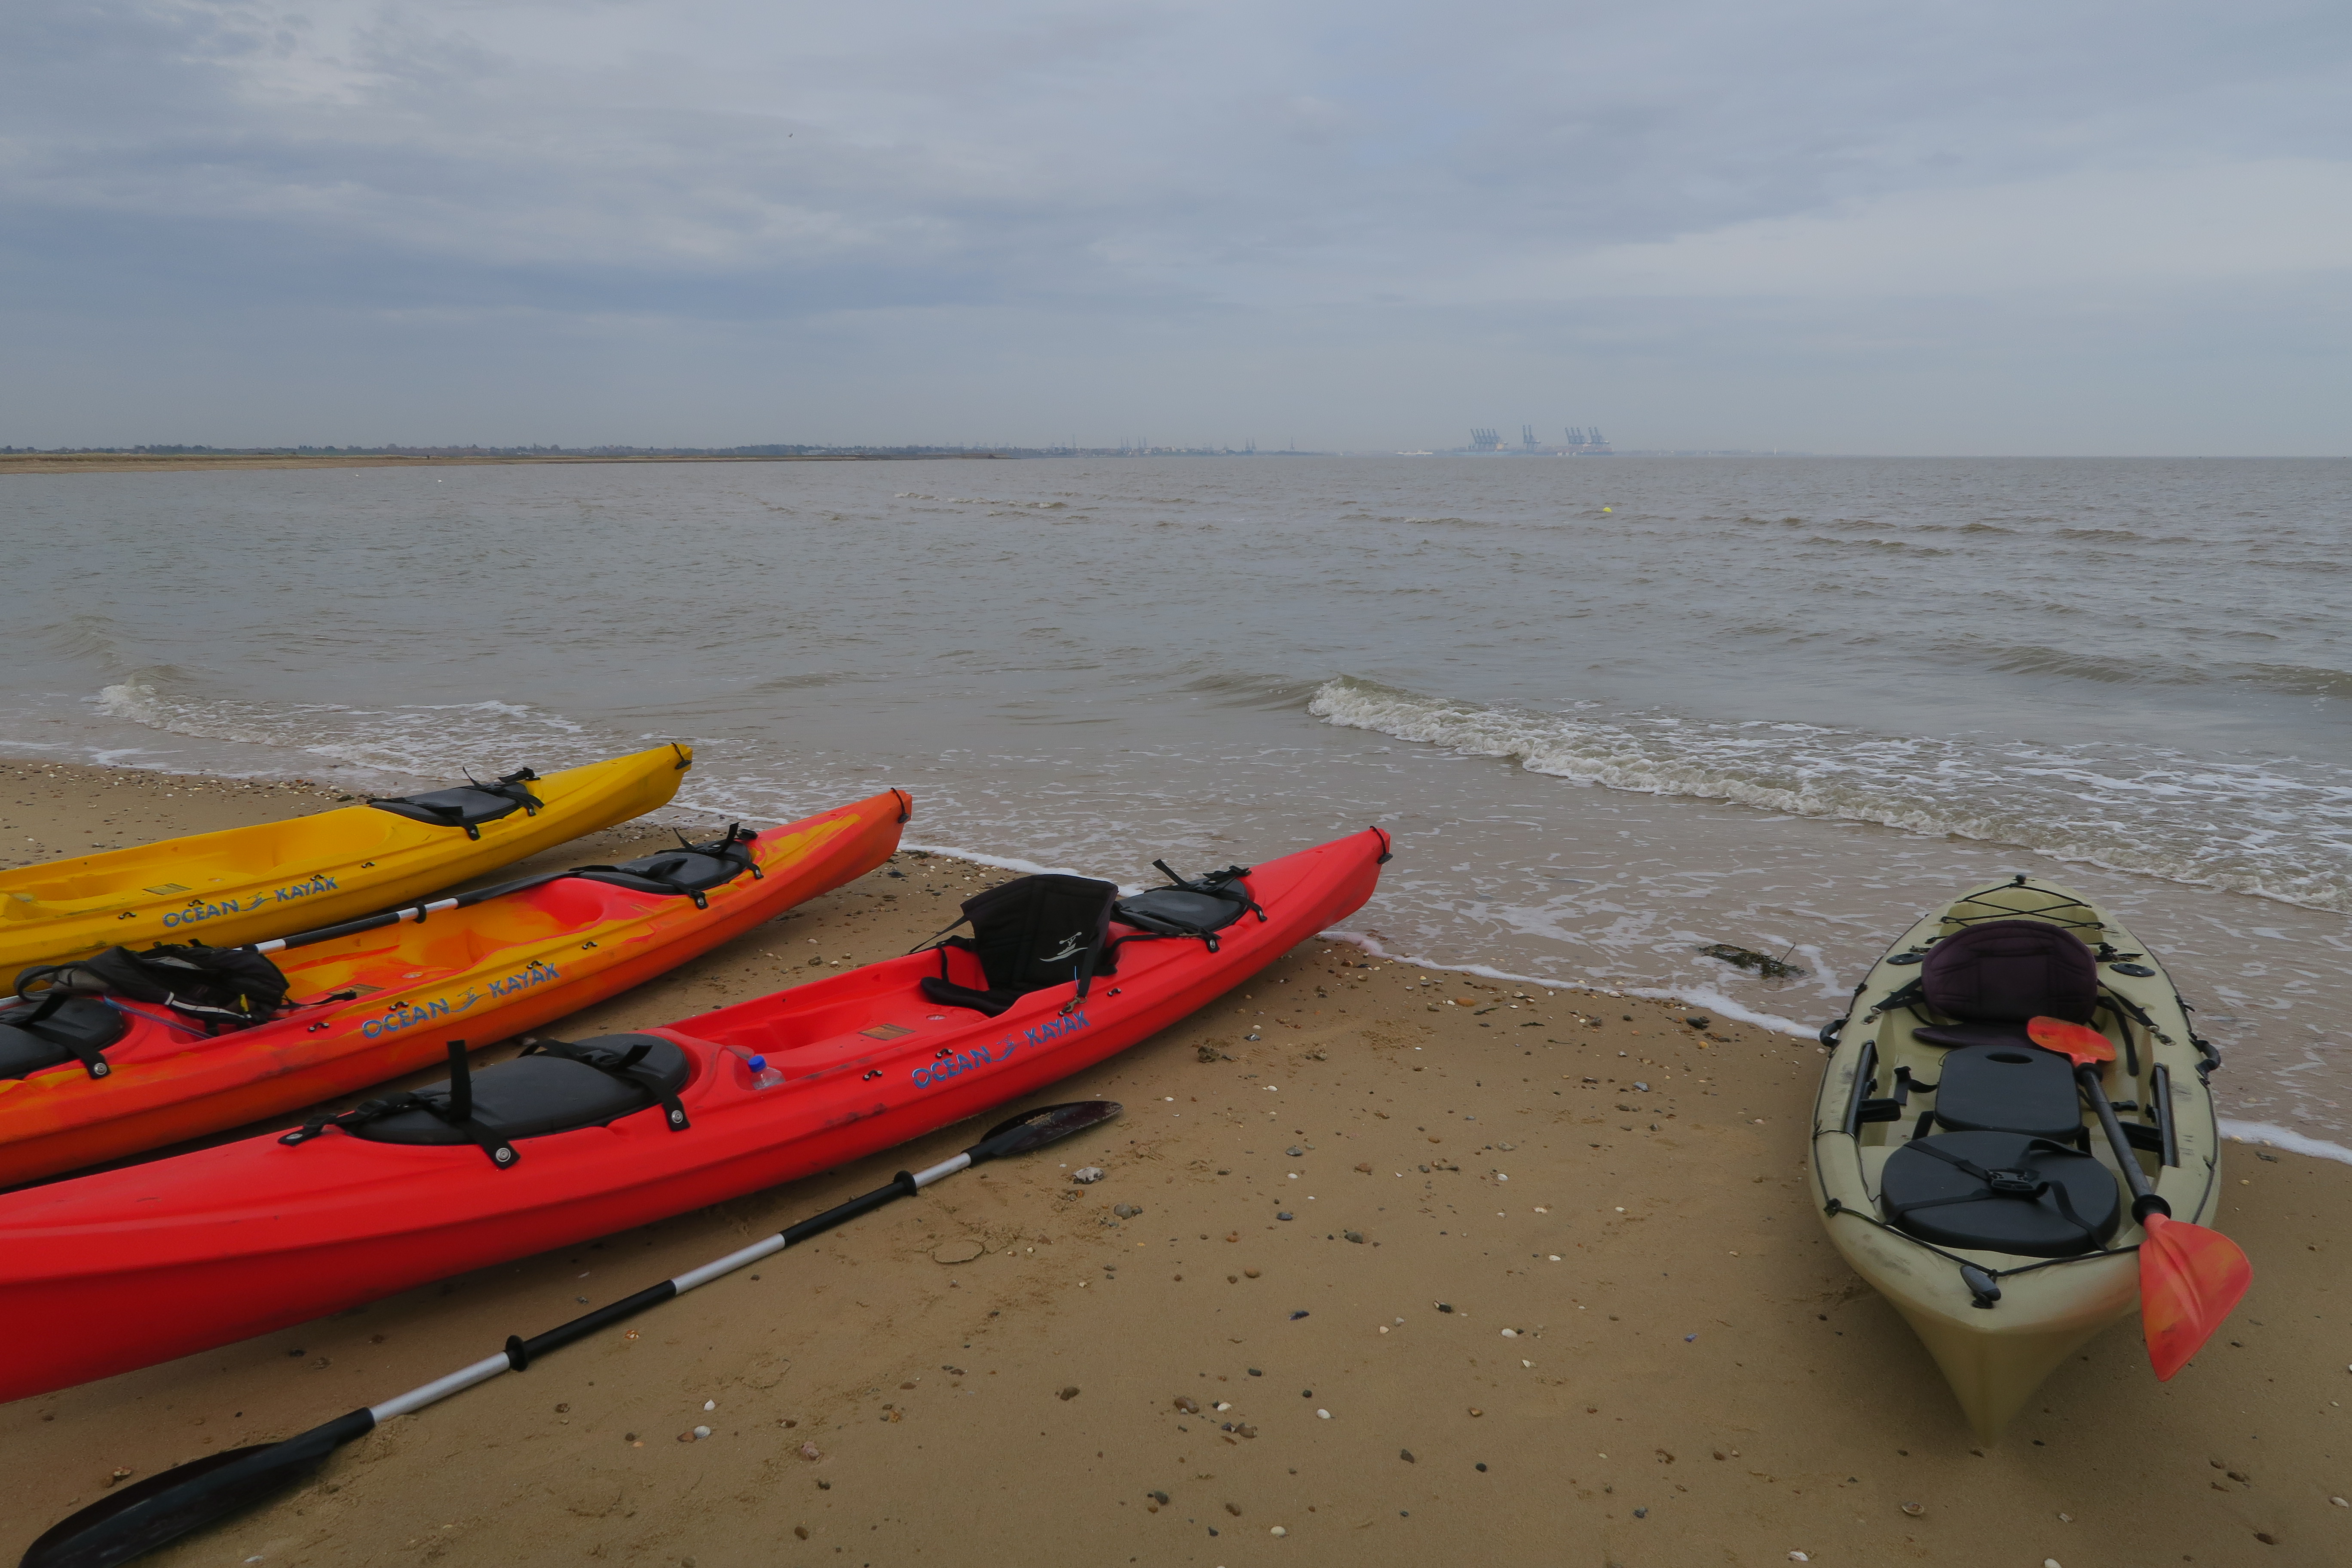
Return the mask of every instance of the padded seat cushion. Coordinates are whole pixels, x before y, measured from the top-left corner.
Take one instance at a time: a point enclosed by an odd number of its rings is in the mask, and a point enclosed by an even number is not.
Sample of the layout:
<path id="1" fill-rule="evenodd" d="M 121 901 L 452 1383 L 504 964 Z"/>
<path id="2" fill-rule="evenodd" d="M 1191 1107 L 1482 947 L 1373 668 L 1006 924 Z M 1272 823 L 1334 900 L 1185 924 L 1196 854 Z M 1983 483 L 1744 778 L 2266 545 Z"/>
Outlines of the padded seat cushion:
<path id="1" fill-rule="evenodd" d="M 581 878 L 636 891 L 679 895 L 706 891 L 730 882 L 751 867 L 748 853 L 708 853 L 697 847 L 665 851 L 607 867 L 583 868 L 574 873 Z"/>
<path id="2" fill-rule="evenodd" d="M 367 805 L 409 819 L 436 826 L 473 826 L 501 818 L 521 808 L 522 801 L 482 789 L 461 786 L 401 797 L 389 797 L 368 800 Z"/>
<path id="3" fill-rule="evenodd" d="M 1117 901 L 1113 916 L 1144 930 L 1155 930 L 1162 924 L 1191 931 L 1218 931 L 1234 923 L 1248 911 L 1247 890 L 1236 884 L 1230 897 L 1174 888 L 1153 888 Z"/>
<path id="4" fill-rule="evenodd" d="M 119 1040 L 128 1030 L 129 1021 L 118 1009 L 94 998 L 78 997 L 65 1000 L 37 1022 L 31 1022 L 41 1004 L 28 1003 L 0 1011 L 0 1079 L 20 1079 L 37 1072 L 81 1059 L 72 1045 L 79 1045 L 88 1051 L 100 1051 Z"/>
<path id="5" fill-rule="evenodd" d="M 509 1142 L 607 1123 L 657 1103 L 646 1088 L 568 1058 L 551 1055 L 527 1055 L 486 1068 L 471 1076 L 474 1118 L 486 1131 Z M 450 1145 L 474 1142 L 469 1134 L 421 1108 L 347 1127 L 349 1134 L 369 1141 L 414 1145 Z M 648 1047 L 640 1065 L 655 1072 L 673 1094 L 684 1087 L 690 1074 L 687 1054 L 674 1042 L 648 1035 L 622 1035 L 581 1041 L 572 1049 L 605 1052 L 616 1062 L 636 1045 Z M 417 1090 L 418 1096 L 447 1104 L 449 1085 L 446 1081 Z"/>
<path id="6" fill-rule="evenodd" d="M 1881 1203 L 1888 1221 L 1907 1234 L 1938 1246 L 2049 1258 L 2073 1257 L 2102 1246 L 2116 1234 L 2122 1210 L 2116 1177 L 2095 1159 L 2076 1151 L 2011 1132 L 1952 1132 L 1908 1143 L 1891 1153 L 1882 1172 Z M 1966 1163 L 1993 1178 L 1990 1182 L 1930 1152 L 1930 1148 Z"/>
<path id="7" fill-rule="evenodd" d="M 2079 1094 L 2069 1058 L 2029 1044 L 2021 1047 L 2011 1045 L 1978 1046 L 1952 1050 L 1943 1059 L 1933 1111 L 1936 1123 L 1953 1131 L 2000 1131 L 2068 1142 L 2075 1140 L 2083 1124 Z"/>

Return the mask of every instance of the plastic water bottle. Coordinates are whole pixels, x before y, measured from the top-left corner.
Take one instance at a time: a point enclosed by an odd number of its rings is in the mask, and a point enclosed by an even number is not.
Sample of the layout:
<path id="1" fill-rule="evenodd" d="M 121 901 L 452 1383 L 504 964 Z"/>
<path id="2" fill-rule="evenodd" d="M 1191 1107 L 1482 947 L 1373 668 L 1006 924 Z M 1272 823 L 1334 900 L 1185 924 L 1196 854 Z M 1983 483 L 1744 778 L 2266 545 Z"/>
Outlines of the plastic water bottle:
<path id="1" fill-rule="evenodd" d="M 751 1073 L 752 1088 L 756 1090 L 763 1090 L 782 1083 L 784 1076 L 780 1069 L 769 1066 L 764 1056 L 753 1053 L 733 1045 L 728 1045 L 724 1048 L 742 1060 Z"/>

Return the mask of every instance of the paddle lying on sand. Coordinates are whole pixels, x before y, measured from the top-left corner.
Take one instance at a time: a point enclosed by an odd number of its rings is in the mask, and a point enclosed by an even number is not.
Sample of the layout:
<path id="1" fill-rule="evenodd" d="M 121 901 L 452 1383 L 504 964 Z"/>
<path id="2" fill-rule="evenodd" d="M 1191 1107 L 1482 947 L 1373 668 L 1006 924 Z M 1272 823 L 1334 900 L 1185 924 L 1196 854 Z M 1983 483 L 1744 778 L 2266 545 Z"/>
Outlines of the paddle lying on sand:
<path id="1" fill-rule="evenodd" d="M 2143 1331 L 2151 1363 L 2160 1381 L 2168 1379 L 2197 1352 L 2242 1297 L 2251 1283 L 2251 1265 L 2241 1247 L 2219 1232 L 2171 1218 L 2168 1203 L 2151 1190 L 2099 1079 L 2099 1065 L 2115 1059 L 2114 1047 L 2097 1029 L 2043 1016 L 2030 1020 L 2027 1032 L 2036 1045 L 2068 1057 L 2075 1065 L 2075 1076 L 2098 1118 L 2119 1166 L 2134 1194 L 2133 1214 L 2146 1233 L 2139 1248 Z"/>
<path id="2" fill-rule="evenodd" d="M 525 1370 L 534 1359 L 981 1163 L 1035 1150 L 1118 1115 L 1117 1102 L 1096 1100 L 1044 1107 L 1002 1123 L 968 1150 L 919 1173 L 899 1172 L 892 1182 L 759 1242 L 563 1324 L 529 1341 L 510 1336 L 503 1352 L 378 1405 L 354 1411 L 278 1444 L 250 1446 L 190 1461 L 131 1485 L 62 1521 L 33 1542 L 19 1568 L 111 1568 L 252 1504 L 311 1475 L 336 1448 L 364 1435 L 391 1417 L 413 1412 L 507 1372 Z"/>

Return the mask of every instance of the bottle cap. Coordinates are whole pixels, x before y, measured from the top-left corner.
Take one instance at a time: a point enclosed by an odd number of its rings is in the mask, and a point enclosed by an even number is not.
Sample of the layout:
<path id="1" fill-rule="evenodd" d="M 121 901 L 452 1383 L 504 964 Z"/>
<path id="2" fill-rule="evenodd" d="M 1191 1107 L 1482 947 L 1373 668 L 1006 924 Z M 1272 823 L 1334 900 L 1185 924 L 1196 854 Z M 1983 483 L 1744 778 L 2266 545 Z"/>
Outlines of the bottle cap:
<path id="1" fill-rule="evenodd" d="M 755 1073 L 765 1069 L 766 1065 L 764 1056 L 755 1055 L 747 1058 L 747 1066 Z"/>

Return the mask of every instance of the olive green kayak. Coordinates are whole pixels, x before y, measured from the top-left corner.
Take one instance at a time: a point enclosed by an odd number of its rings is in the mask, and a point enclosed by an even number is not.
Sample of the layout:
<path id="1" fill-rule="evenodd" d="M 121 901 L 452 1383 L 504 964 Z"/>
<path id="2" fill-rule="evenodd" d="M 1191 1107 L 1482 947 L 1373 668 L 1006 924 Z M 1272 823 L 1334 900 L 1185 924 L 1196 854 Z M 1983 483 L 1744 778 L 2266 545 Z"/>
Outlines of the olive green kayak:
<path id="1" fill-rule="evenodd" d="M 1824 1225 L 1839 1251 L 1909 1322 L 1940 1368 L 1979 1437 L 1995 1438 L 2060 1363 L 2138 1305 L 2137 1226 L 2116 1159 L 2076 1087 L 2067 1058 L 2032 1045 L 2025 1020 L 2050 1016 L 2097 1028 L 2116 1048 L 2103 1082 L 2145 1176 L 2178 1219 L 2207 1225 L 2219 1201 L 2219 1133 L 2207 1079 L 2220 1058 L 2196 1033 L 2163 966 L 2114 918 L 2070 889 L 2018 879 L 1970 892 L 1916 923 L 1868 973 L 1848 1014 L 1822 1031 L 1831 1052 L 1815 1106 L 1811 1164 Z"/>

